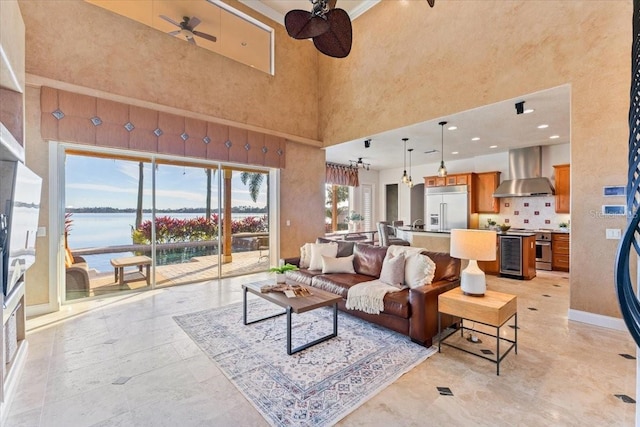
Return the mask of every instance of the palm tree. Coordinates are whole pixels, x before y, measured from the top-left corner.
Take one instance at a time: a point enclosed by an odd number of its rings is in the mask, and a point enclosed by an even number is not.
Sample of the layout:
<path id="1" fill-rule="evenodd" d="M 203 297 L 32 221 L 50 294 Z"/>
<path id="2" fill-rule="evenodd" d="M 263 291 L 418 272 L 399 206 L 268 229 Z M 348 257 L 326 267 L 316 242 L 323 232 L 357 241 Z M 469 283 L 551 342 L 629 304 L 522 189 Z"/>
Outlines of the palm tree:
<path id="1" fill-rule="evenodd" d="M 240 178 L 242 183 L 246 185 L 248 184 L 250 196 L 255 203 L 259 194 L 261 185 L 264 181 L 266 174 L 262 173 L 254 172 L 241 172 Z"/>

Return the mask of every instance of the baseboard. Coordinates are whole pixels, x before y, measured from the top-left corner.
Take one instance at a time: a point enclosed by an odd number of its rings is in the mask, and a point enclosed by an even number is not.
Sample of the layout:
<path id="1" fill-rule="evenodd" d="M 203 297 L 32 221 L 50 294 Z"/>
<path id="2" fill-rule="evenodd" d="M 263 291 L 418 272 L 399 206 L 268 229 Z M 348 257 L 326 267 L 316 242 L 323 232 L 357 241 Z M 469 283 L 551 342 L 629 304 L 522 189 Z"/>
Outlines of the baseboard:
<path id="1" fill-rule="evenodd" d="M 577 310 L 569 309 L 568 314 L 568 319 L 570 320 L 616 330 L 624 331 L 628 330 L 623 319 Z"/>
<path id="2" fill-rule="evenodd" d="M 55 312 L 60 309 L 54 304 L 46 303 L 44 304 L 26 306 L 26 310 L 25 312 L 27 318 L 33 317 Z"/>

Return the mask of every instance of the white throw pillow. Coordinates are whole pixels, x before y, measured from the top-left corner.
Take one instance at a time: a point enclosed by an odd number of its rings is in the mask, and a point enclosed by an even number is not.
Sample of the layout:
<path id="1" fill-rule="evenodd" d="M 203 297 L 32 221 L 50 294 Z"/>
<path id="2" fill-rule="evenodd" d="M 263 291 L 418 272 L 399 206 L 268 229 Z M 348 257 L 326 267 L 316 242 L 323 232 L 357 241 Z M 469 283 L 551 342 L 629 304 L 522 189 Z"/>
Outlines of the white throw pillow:
<path id="1" fill-rule="evenodd" d="M 402 253 L 395 255 L 387 253 L 383 261 L 379 280 L 388 285 L 401 289 L 407 288 L 404 283 L 405 267 L 405 255 Z"/>
<path id="2" fill-rule="evenodd" d="M 316 243 L 310 244 L 311 251 L 309 270 L 322 270 L 322 256 L 332 257 L 335 258 L 337 254 L 338 245 L 335 241 L 331 243 Z"/>
<path id="3" fill-rule="evenodd" d="M 415 254 L 406 259 L 405 264 L 405 282 L 409 287 L 413 288 L 421 286 L 425 284 L 430 284 L 434 278 L 436 265 L 428 256 L 421 254 Z"/>
<path id="4" fill-rule="evenodd" d="M 353 265 L 353 261 L 354 255 L 346 257 L 334 257 L 322 256 L 322 273 L 326 274 L 329 273 L 347 273 L 356 274 Z"/>
<path id="5" fill-rule="evenodd" d="M 421 286 L 425 284 L 430 284 L 434 278 L 436 265 L 428 256 L 420 254 L 427 249 L 421 248 L 395 245 L 389 246 L 387 254 L 396 255 L 400 253 L 405 253 L 405 285 L 413 288 Z"/>
<path id="6" fill-rule="evenodd" d="M 309 268 L 311 256 L 311 252 L 310 245 L 313 243 L 305 243 L 300 249 L 300 257 L 299 268 Z"/>

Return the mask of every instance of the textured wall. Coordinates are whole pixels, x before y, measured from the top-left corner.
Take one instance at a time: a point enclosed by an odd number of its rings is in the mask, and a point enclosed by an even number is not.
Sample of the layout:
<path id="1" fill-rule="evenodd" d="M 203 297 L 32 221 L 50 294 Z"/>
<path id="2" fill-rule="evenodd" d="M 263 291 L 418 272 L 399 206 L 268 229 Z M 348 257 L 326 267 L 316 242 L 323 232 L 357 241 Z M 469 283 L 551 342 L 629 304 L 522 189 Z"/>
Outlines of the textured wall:
<path id="1" fill-rule="evenodd" d="M 300 144 L 288 142 L 286 147 L 287 155 L 287 167 L 281 170 L 280 211 L 280 240 L 281 258 L 299 256 L 301 246 L 306 242 L 314 242 L 317 236 L 324 234 L 325 212 L 325 162 L 325 155 L 323 150 Z M 290 226 L 286 225 L 286 220 L 290 220 Z"/>
<path id="2" fill-rule="evenodd" d="M 19 2 L 26 28 L 26 69 L 36 82 L 42 77 L 52 86 L 191 117 L 240 126 L 244 125 L 288 138 L 287 147 L 292 153 L 282 174 L 281 217 L 291 219 L 292 227 L 281 229 L 282 255 L 293 256 L 302 244 L 323 231 L 324 217 L 324 191 L 320 184 L 324 177 L 324 152 L 317 147 L 317 53 L 311 44 L 290 39 L 282 26 L 271 23 L 276 29 L 276 75 L 272 76 L 206 50 L 196 48 L 153 29 L 79 0 L 67 1 L 42 1 L 30 0 Z M 48 152 L 40 133 L 39 88 L 30 88 L 27 100 L 27 164 L 45 178 L 43 205 L 45 212 L 56 208 L 47 201 Z M 28 305 L 47 303 L 49 289 L 48 270 L 50 259 L 38 256 L 37 264 L 29 271 Z M 46 254 L 52 230 L 48 230 L 48 237 L 39 239 L 38 252 Z M 231 2 L 234 6 L 252 15 L 256 14 L 237 2 Z M 76 22 L 85 22 L 91 31 L 79 31 Z M 48 226 L 48 216 L 41 214 L 40 226 Z M 305 146 L 293 141 L 302 141 L 313 146 Z"/>
<path id="3" fill-rule="evenodd" d="M 294 136 L 317 139 L 317 53 L 310 43 L 301 43 L 288 37 L 283 27 L 272 23 L 276 30 L 276 75 L 272 76 L 207 50 L 195 47 L 147 26 L 82 1 L 31 0 L 19 2 L 26 28 L 26 68 L 28 73 L 103 91 L 113 94 L 173 107 L 239 123 L 277 130 Z M 90 31 L 84 31 L 77 26 L 78 21 L 90 26 Z M 233 3 L 251 15 L 258 16 L 242 5 Z"/>
<path id="4" fill-rule="evenodd" d="M 620 184 L 626 181 L 627 118 L 629 101 L 632 1 L 491 1 L 437 2 L 433 9 L 421 1 L 381 2 L 354 22 L 354 45 L 351 55 L 343 62 L 320 57 L 320 87 L 331 89 L 320 93 L 320 138 L 328 145 L 423 121 L 567 83 L 571 84 L 572 248 L 571 271 L 571 308 L 611 316 L 619 316 L 613 285 L 613 265 L 617 241 L 605 239 L 605 228 L 623 228 L 625 219 L 600 218 L 595 214 L 606 201 L 602 196 L 602 186 Z"/>

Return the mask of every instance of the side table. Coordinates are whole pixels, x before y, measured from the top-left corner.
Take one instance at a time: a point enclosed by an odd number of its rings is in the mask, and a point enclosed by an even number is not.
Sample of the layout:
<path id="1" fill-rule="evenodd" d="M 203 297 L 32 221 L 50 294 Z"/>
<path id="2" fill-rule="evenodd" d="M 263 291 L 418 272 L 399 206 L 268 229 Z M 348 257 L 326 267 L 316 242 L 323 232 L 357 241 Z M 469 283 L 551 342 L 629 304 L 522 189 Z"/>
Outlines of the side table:
<path id="1" fill-rule="evenodd" d="M 517 320 L 517 296 L 488 290 L 483 297 L 469 296 L 464 294 L 459 287 L 438 295 L 438 334 L 439 338 L 438 351 L 441 352 L 441 344 L 447 345 L 496 363 L 496 374 L 500 374 L 500 362 L 513 348 L 517 355 L 517 335 L 518 331 Z M 452 335 L 442 338 L 441 323 L 441 313 L 447 314 L 461 318 L 460 332 L 463 337 L 465 330 L 473 330 L 464 326 L 465 320 L 496 328 L 495 335 L 480 331 L 473 331 L 496 339 L 496 355 L 495 359 L 488 357 L 484 354 L 477 353 L 444 341 Z M 515 318 L 514 332 L 515 330 L 514 341 L 500 335 L 500 329 L 510 318 Z M 504 353 L 500 355 L 500 344 L 501 340 L 510 344 Z"/>

